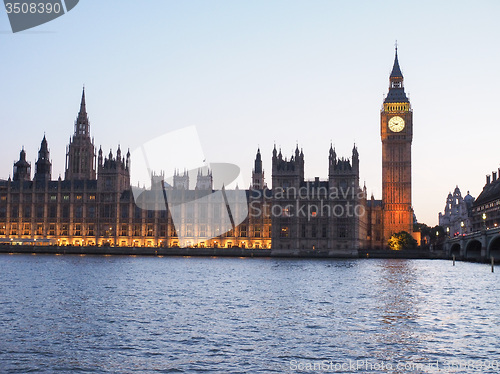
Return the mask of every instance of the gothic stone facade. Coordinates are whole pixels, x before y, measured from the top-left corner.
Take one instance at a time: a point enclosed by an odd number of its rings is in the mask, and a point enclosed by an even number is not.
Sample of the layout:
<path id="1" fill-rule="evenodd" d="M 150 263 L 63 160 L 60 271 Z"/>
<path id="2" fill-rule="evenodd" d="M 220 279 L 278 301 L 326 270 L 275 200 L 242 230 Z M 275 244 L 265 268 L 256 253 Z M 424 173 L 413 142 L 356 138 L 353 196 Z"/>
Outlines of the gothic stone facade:
<path id="1" fill-rule="evenodd" d="M 190 186 L 188 174 L 175 172 L 172 185 L 167 184 L 162 176 L 152 176 L 151 188 L 140 192 L 139 198 L 130 184 L 130 152 L 123 156 L 120 148 L 104 157 L 102 149 L 97 152 L 90 134 L 90 123 L 87 115 L 84 90 L 74 129 L 74 133 L 67 148 L 65 178 L 52 181 L 50 155 L 45 135 L 41 143 L 33 179 L 31 179 L 31 164 L 27 161 L 24 148 L 14 166 L 13 180 L 0 181 L 0 242 L 44 244 L 116 246 L 177 246 L 269 248 L 286 253 L 297 250 L 314 251 L 349 256 L 356 255 L 359 248 L 383 247 L 392 233 L 404 230 L 412 232 L 413 214 L 411 203 L 411 165 L 412 111 L 403 87 L 403 78 L 396 55 L 390 79 L 390 87 L 381 112 L 383 200 L 366 199 L 366 188 L 359 187 L 359 156 L 357 148 L 353 147 L 351 159 L 338 158 L 332 146 L 329 152 L 328 180 L 313 179 L 309 181 L 304 178 L 304 153 L 299 149 L 288 159 L 274 148 L 272 158 L 272 189 L 268 189 L 265 182 L 260 148 L 257 153 L 250 188 L 244 191 L 242 199 L 235 202 L 235 213 L 249 212 L 242 221 L 235 222 L 229 209 L 219 203 L 203 203 L 205 197 L 214 193 L 211 172 L 199 170 L 194 190 Z M 231 227 L 227 227 L 227 212 L 231 221 Z M 232 192 L 221 192 L 225 197 Z M 199 201 L 196 205 L 185 203 Z"/>
<path id="2" fill-rule="evenodd" d="M 328 254 L 351 256 L 356 256 L 360 247 L 366 245 L 366 189 L 359 189 L 359 155 L 355 146 L 352 152 L 352 159 L 338 159 L 334 149 L 330 147 L 329 156 L 329 179 L 322 181 L 318 178 L 308 181 L 304 179 L 304 154 L 297 147 L 295 153 L 289 160 L 274 148 L 272 163 L 273 192 L 272 197 L 272 234 L 274 250 L 286 252 L 291 250 L 302 249 L 313 251 L 321 251 Z"/>

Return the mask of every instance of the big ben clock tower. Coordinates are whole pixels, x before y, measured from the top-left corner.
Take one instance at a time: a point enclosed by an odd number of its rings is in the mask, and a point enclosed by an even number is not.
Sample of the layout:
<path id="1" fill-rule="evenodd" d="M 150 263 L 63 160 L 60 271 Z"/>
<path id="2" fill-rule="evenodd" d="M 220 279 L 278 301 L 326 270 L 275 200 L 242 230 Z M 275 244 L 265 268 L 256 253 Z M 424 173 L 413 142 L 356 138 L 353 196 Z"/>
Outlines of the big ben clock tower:
<path id="1" fill-rule="evenodd" d="M 396 49 L 394 64 L 390 77 L 389 91 L 384 101 L 381 113 L 382 166 L 382 189 L 384 240 L 388 240 L 392 234 L 403 231 L 413 234 L 413 212 L 411 200 L 411 149 L 413 126 L 411 105 L 404 91 L 403 78 L 398 60 L 397 47 Z"/>

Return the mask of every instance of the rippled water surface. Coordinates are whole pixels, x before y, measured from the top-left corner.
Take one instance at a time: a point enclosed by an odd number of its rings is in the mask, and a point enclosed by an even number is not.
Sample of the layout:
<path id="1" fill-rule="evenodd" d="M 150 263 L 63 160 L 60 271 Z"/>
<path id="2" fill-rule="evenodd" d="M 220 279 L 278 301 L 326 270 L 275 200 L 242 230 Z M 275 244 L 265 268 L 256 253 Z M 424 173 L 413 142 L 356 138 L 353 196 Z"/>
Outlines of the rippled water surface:
<path id="1" fill-rule="evenodd" d="M 224 373 L 316 372 L 467 373 L 500 373 L 500 267 L 494 274 L 488 265 L 441 261 L 419 260 L 315 260 L 148 257 L 125 257 L 0 255 L 0 373 L 48 372 L 173 373 L 217 372 Z"/>

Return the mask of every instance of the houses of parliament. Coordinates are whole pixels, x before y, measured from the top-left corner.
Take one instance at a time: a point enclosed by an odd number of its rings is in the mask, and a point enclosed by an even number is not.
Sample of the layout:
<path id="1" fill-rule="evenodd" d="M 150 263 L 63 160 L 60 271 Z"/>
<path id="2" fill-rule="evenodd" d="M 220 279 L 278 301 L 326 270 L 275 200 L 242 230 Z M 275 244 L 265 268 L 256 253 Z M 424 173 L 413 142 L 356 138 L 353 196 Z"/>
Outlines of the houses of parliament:
<path id="1" fill-rule="evenodd" d="M 24 148 L 13 168 L 13 177 L 0 181 L 0 243 L 42 245 L 151 247 L 196 247 L 269 249 L 285 253 L 298 250 L 315 251 L 342 256 L 356 256 L 359 249 L 385 247 L 391 234 L 402 231 L 413 232 L 413 213 L 411 199 L 411 173 L 412 109 L 405 91 L 396 48 L 393 68 L 389 78 L 389 89 L 380 113 L 380 129 L 382 145 L 382 199 L 366 198 L 366 188 L 359 185 L 360 156 L 355 145 L 349 157 L 338 157 L 333 146 L 324 154 L 329 158 L 328 179 L 305 180 L 304 153 L 298 146 L 293 155 L 284 155 L 275 146 L 272 152 L 271 188 L 267 188 L 260 149 L 256 153 L 250 188 L 240 192 L 236 206 L 229 203 L 224 188 L 218 203 L 208 203 L 204 197 L 215 193 L 211 170 L 199 169 L 194 183 L 190 183 L 190 174 L 174 171 L 173 183 L 168 183 L 160 176 L 151 175 L 151 187 L 138 195 L 133 193 L 130 173 L 134 160 L 120 149 L 105 155 L 101 149 L 97 150 L 91 137 L 84 90 L 70 143 L 67 147 L 64 179 L 53 180 L 48 142 L 45 135 L 41 142 L 33 176 Z M 235 220 L 236 210 L 246 213 L 242 220 Z M 146 203 L 138 204 L 137 199 L 145 199 Z"/>

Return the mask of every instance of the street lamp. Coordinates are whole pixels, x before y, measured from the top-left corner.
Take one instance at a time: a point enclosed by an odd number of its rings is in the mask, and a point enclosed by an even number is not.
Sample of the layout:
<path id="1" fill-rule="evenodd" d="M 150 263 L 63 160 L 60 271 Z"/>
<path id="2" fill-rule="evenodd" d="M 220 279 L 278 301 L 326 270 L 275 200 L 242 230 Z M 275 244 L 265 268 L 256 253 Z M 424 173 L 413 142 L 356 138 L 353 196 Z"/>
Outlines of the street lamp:
<path id="1" fill-rule="evenodd" d="M 461 225 L 461 235 L 463 236 L 464 227 L 464 223 L 462 220 Z"/>
<path id="2" fill-rule="evenodd" d="M 486 217 L 487 219 L 486 213 L 484 213 L 482 214 L 483 224 L 483 228 L 486 228 L 486 223 L 485 223 L 486 221 Z"/>

